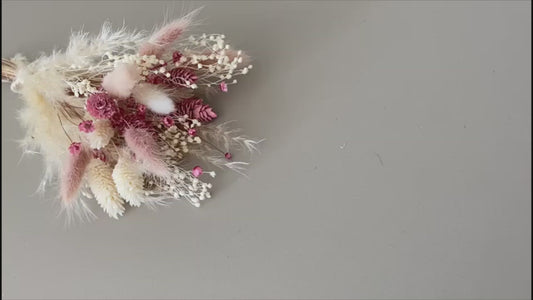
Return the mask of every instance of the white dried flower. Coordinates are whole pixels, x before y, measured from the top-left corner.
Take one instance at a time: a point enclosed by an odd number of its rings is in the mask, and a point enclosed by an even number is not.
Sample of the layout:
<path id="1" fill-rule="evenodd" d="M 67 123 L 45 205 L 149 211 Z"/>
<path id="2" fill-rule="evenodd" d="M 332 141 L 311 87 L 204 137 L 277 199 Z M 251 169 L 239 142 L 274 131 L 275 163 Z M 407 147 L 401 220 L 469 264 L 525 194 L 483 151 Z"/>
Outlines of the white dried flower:
<path id="1" fill-rule="evenodd" d="M 111 125 L 109 120 L 100 119 L 102 120 L 97 120 L 93 122 L 94 126 L 94 131 L 86 134 L 88 140 L 91 148 L 100 149 L 106 146 L 114 135 L 114 130 Z"/>

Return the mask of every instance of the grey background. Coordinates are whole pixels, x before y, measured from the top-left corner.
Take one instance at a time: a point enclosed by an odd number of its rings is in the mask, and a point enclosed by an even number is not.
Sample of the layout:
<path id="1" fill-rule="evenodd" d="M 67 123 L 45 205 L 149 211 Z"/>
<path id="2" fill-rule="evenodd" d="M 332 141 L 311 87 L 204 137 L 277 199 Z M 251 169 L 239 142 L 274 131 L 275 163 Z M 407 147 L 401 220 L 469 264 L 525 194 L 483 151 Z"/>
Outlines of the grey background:
<path id="1" fill-rule="evenodd" d="M 530 1 L 298 2 L 217 2 L 93 1 L 28 2 L 2 1 L 2 56 L 11 56 L 19 51 L 30 57 L 66 46 L 71 27 L 96 33 L 104 20 L 150 30 L 168 10 L 174 12 L 206 5 L 199 18 L 205 21 L 196 31 L 225 33 L 231 43 L 253 55 L 255 68 L 227 93 L 212 100 L 222 120 L 235 120 L 249 135 L 266 138 L 261 155 L 254 155 L 249 180 L 226 172 L 215 179 L 214 199 L 196 210 L 182 201 L 155 212 L 145 209 L 132 209 L 118 222 L 99 213 L 98 221 L 65 230 L 49 195 L 43 199 L 33 195 L 43 170 L 38 156 L 21 159 L 15 140 L 23 135 L 14 115 L 22 102 L 3 84 L 2 90 L 2 293 L 5 298 L 485 298 L 530 298 L 531 273 L 531 138 L 531 5 Z"/>

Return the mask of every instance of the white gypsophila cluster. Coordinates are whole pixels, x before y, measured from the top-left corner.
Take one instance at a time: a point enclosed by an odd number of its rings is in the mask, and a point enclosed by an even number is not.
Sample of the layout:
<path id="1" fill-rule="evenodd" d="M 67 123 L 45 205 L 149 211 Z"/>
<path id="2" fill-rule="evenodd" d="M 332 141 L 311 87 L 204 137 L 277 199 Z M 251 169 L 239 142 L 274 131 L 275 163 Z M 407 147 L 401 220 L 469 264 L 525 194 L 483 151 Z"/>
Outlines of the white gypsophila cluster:
<path id="1" fill-rule="evenodd" d="M 95 93 L 98 89 L 96 87 L 92 86 L 90 81 L 86 79 L 82 79 L 84 80 L 76 82 L 71 82 L 67 81 L 67 83 L 73 93 L 74 93 L 75 97 L 88 97 L 91 93 Z"/>
<path id="2" fill-rule="evenodd" d="M 176 165 L 172 165 L 171 170 L 172 176 L 169 178 L 154 177 L 148 179 L 147 184 L 148 189 L 144 192 L 147 197 L 164 198 L 186 199 L 189 203 L 196 207 L 200 207 L 200 201 L 211 198 L 211 195 L 209 191 L 212 187 L 211 183 L 206 183 L 193 176 L 191 172 Z M 213 177 L 215 177 L 215 172 L 207 172 Z"/>
<path id="3" fill-rule="evenodd" d="M 191 135 L 188 131 L 193 130 L 201 125 L 199 121 L 195 119 L 188 119 L 187 115 L 177 118 L 178 123 L 184 128 L 182 130 L 175 125 L 173 125 L 158 135 L 165 144 L 161 147 L 165 155 L 175 160 L 180 160 L 183 158 L 184 154 L 189 152 L 188 144 L 199 144 L 203 141 L 199 138 L 201 137 Z M 163 125 L 159 124 L 157 128 L 162 129 Z"/>
<path id="4" fill-rule="evenodd" d="M 93 71 L 104 72 L 111 72 L 119 63 L 134 64 L 139 68 L 139 73 L 144 80 L 149 73 L 149 70 L 155 68 L 164 64 L 164 61 L 159 59 L 154 55 L 147 55 L 141 56 L 137 54 L 114 54 L 110 52 L 106 52 L 102 57 L 97 67 L 72 64 L 65 70 L 66 74 L 66 82 L 70 89 L 76 97 L 87 97 L 92 93 L 97 92 L 97 87 L 101 81 L 99 77 L 100 73 L 96 73 Z"/>
<path id="5" fill-rule="evenodd" d="M 128 54 L 120 56 L 113 56 L 110 52 L 105 55 L 112 61 L 111 63 L 116 67 L 119 63 L 134 64 L 139 68 L 139 73 L 143 79 L 150 73 L 150 70 L 165 64 L 164 60 L 159 59 L 154 55 L 145 55 L 141 56 L 138 54 Z"/>
<path id="6" fill-rule="evenodd" d="M 175 64 L 176 67 L 190 68 L 196 71 L 199 78 L 196 84 L 209 87 L 224 82 L 227 84 L 234 84 L 238 81 L 232 77 L 246 74 L 254 67 L 250 65 L 243 67 L 242 66 L 246 59 L 241 50 L 233 50 L 230 45 L 225 42 L 225 35 L 221 34 L 211 34 L 209 35 L 205 34 L 199 35 L 191 35 L 186 39 L 178 43 L 183 55 Z"/>

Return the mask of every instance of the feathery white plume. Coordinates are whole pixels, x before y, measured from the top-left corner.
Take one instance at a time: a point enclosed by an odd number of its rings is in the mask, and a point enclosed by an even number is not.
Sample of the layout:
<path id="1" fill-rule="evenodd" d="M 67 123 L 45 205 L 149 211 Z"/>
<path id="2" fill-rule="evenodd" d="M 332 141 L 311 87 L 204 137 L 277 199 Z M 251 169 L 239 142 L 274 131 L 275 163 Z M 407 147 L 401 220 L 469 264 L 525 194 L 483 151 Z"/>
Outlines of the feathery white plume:
<path id="1" fill-rule="evenodd" d="M 139 83 L 133 90 L 133 97 L 139 102 L 145 105 L 152 111 L 158 114 L 166 115 L 172 113 L 175 109 L 175 105 L 172 99 L 168 97 L 168 95 L 162 91 L 158 89 L 153 85 L 145 83 Z"/>
<path id="2" fill-rule="evenodd" d="M 141 77 L 137 68 L 134 64 L 118 63 L 114 70 L 107 74 L 103 79 L 102 83 L 102 87 L 111 95 L 122 99 L 127 98 L 130 96 L 134 87 L 141 79 Z"/>
<path id="3" fill-rule="evenodd" d="M 113 170 L 112 176 L 120 196 L 126 200 L 131 206 L 139 207 L 144 200 L 144 194 L 143 187 L 144 181 L 142 172 L 138 167 L 135 161 L 131 159 L 130 154 L 126 151 L 122 151 L 119 155 L 118 161 Z"/>

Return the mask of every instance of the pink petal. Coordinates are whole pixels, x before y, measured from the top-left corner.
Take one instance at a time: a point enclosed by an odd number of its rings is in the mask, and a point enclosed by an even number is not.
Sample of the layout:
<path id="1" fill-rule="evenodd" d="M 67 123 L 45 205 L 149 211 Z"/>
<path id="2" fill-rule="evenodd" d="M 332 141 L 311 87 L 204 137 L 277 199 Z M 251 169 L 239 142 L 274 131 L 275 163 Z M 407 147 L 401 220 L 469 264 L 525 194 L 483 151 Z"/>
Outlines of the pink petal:
<path id="1" fill-rule="evenodd" d="M 192 170 L 192 174 L 194 177 L 198 177 L 203 173 L 203 169 L 199 166 L 195 166 Z"/>
<path id="2" fill-rule="evenodd" d="M 225 82 L 221 82 L 219 85 L 221 91 L 223 92 L 227 92 L 228 90 L 227 84 Z"/>

